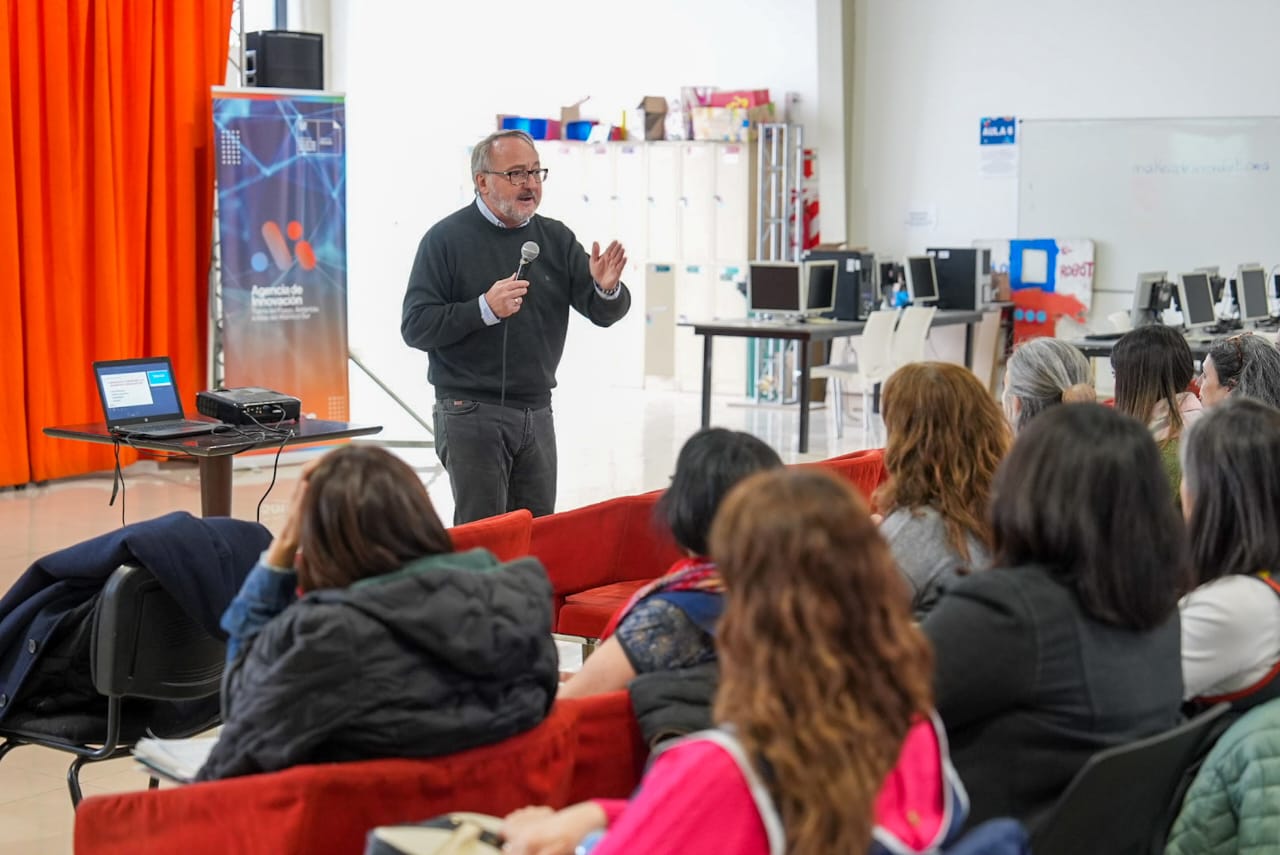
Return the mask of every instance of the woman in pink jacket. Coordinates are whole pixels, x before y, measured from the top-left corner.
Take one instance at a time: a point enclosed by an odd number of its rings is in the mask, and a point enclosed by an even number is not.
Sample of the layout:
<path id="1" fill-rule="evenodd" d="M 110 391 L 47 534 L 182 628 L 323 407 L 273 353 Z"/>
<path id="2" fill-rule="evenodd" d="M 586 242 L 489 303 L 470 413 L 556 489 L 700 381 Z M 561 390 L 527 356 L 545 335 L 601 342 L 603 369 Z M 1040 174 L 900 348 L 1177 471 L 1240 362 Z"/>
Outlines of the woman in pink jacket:
<path id="1" fill-rule="evenodd" d="M 945 735 L 931 712 L 931 652 L 925 639 L 913 623 L 903 582 L 863 502 L 848 485 L 820 470 L 800 467 L 757 474 L 737 485 L 722 504 L 710 534 L 710 551 L 724 578 L 727 600 L 715 639 L 722 671 L 713 715 L 721 727 L 685 738 L 659 754 L 631 801 L 596 800 L 558 812 L 533 807 L 507 817 L 505 851 L 517 855 L 568 855 L 589 834 L 605 830 L 592 855 L 714 852 L 718 855 L 860 853 L 875 845 L 892 852 L 927 851 L 940 845 L 961 824 L 966 800 L 947 758 Z"/>

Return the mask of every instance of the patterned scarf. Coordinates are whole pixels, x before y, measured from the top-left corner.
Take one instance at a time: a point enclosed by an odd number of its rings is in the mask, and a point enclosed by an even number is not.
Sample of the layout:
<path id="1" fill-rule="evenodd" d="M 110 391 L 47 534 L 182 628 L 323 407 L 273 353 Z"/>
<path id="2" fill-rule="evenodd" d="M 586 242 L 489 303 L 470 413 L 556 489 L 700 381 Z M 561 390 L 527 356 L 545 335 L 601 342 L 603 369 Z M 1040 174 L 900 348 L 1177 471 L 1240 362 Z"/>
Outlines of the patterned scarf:
<path id="1" fill-rule="evenodd" d="M 725 589 L 723 581 L 714 563 L 703 556 L 679 560 L 666 574 L 641 588 L 613 615 L 601 636 L 602 640 L 611 636 L 623 618 L 641 601 L 657 593 L 679 592 L 723 593 Z"/>

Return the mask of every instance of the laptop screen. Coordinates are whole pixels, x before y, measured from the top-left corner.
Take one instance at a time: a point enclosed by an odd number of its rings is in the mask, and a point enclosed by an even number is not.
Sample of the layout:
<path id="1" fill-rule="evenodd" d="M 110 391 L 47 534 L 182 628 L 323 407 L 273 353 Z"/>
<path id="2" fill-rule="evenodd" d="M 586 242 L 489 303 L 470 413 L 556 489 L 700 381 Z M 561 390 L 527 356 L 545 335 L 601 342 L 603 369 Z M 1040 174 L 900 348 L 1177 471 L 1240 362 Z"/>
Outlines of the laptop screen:
<path id="1" fill-rule="evenodd" d="M 184 417 L 169 357 L 154 358 L 94 362 L 94 370 L 108 428 L 121 425 L 176 420 Z"/>

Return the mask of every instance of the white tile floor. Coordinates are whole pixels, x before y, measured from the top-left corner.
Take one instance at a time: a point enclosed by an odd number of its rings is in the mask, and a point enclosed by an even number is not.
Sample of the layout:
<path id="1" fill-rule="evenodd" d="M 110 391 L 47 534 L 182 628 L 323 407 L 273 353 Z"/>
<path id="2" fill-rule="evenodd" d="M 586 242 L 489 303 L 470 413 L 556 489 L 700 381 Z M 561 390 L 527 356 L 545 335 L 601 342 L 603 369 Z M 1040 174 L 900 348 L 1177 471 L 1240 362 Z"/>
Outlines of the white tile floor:
<path id="1" fill-rule="evenodd" d="M 560 464 L 558 509 L 566 509 L 617 496 L 665 486 L 679 448 L 700 423 L 698 395 L 655 390 L 578 390 L 558 394 L 556 407 Z M 106 505 L 111 491 L 111 473 L 101 473 L 0 492 L 0 590 L 6 590 L 34 559 L 48 552 L 107 531 L 120 524 L 120 508 Z M 0 851 L 32 855 L 63 855 L 72 851 L 73 815 L 64 778 L 70 757 L 48 750 L 23 746 L 0 761 Z M 795 452 L 797 428 L 796 407 L 754 406 L 737 399 L 713 399 L 712 424 L 748 431 L 770 443 L 787 462 L 823 459 L 863 447 L 859 415 L 848 415 L 844 438 L 836 440 L 830 410 L 813 410 L 809 453 L 802 457 Z M 126 518 L 130 523 L 177 509 L 199 513 L 199 485 L 194 464 L 144 461 L 127 468 Z M 257 504 L 271 480 L 271 456 L 263 455 L 238 461 L 234 479 L 233 516 L 253 520 Z M 81 778 L 86 795 L 146 788 L 146 779 L 127 758 L 85 767 Z M 421 470 L 439 514 L 447 523 L 453 515 L 447 476 L 436 469 L 433 451 L 408 448 L 400 453 Z M 269 528 L 280 523 L 295 482 L 300 455 L 290 455 L 262 509 L 262 520 Z M 422 434 L 406 415 L 385 410 L 388 437 L 408 437 Z"/>

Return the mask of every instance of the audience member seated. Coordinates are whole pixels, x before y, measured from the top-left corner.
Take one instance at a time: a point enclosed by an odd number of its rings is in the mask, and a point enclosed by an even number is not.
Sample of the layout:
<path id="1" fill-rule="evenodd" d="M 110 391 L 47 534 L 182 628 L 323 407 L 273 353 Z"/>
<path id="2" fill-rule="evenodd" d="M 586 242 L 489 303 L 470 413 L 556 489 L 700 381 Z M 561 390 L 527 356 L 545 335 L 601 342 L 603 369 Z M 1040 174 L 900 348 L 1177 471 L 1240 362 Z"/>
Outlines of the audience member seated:
<path id="1" fill-rule="evenodd" d="M 1197 586 L 1181 600 L 1182 663 L 1185 697 L 1207 707 L 1226 699 L 1239 711 L 1280 695 L 1280 584 L 1270 575 L 1280 568 L 1280 412 L 1261 402 L 1232 394 L 1189 430 L 1183 444 L 1182 503 L 1188 526 L 1193 577 Z"/>
<path id="2" fill-rule="evenodd" d="M 658 755 L 631 801 L 592 800 L 557 812 L 535 807 L 510 815 L 505 823 L 506 849 L 512 855 L 567 855 L 585 835 L 608 827 L 592 854 L 713 852 L 730 855 L 846 853 L 867 851 L 875 838 L 876 851 L 933 852 L 963 820 L 964 796 L 947 760 L 945 737 L 931 712 L 929 647 L 912 621 L 902 580 L 864 505 L 849 486 L 825 471 L 796 468 L 757 474 L 732 489 L 715 521 L 709 544 L 727 588 L 725 609 L 716 639 L 722 673 L 714 710 L 721 727 L 689 736 Z"/>
<path id="3" fill-rule="evenodd" d="M 1246 332 L 1215 340 L 1203 361 L 1199 387 L 1199 397 L 1206 408 L 1212 407 L 1226 400 L 1229 395 L 1255 397 L 1274 407 L 1280 407 L 1280 350 L 1265 337 Z"/>
<path id="4" fill-rule="evenodd" d="M 1274 347 L 1258 350 L 1251 359 L 1247 361 L 1241 372 L 1235 391 L 1237 395 L 1256 399 L 1273 407 L 1280 408 L 1280 351 Z"/>
<path id="5" fill-rule="evenodd" d="M 623 689 L 638 675 L 700 666 L 715 660 L 714 632 L 722 607 L 723 582 L 713 562 L 706 558 L 708 530 L 723 498 L 738 481 L 761 470 L 783 466 L 776 452 L 759 439 L 746 433 L 709 427 L 690 436 L 679 453 L 671 483 L 655 505 L 655 523 L 667 526 L 679 546 L 690 556 L 671 567 L 665 575 L 641 589 L 617 613 L 606 628 L 602 644 L 560 689 L 560 697 L 578 697 Z M 707 694 L 715 687 L 711 682 Z"/>
<path id="6" fill-rule="evenodd" d="M 1190 787 L 1169 836 L 1166 855 L 1231 855 L 1272 852 L 1280 845 L 1280 809 L 1276 796 L 1276 781 L 1280 779 L 1280 700 L 1274 700 L 1255 708 L 1232 725 L 1213 746 Z"/>
<path id="7" fill-rule="evenodd" d="M 557 655 L 551 635 L 551 587 L 540 564 L 528 557 L 503 565 L 484 549 L 456 553 L 420 479 L 406 463 L 379 448 L 347 446 L 332 452 L 305 468 L 283 528 L 250 574 L 221 621 L 230 636 L 223 694 L 223 731 L 199 778 L 214 779 L 280 769 L 297 764 L 379 758 L 437 756 L 496 742 L 537 725 L 551 708 L 557 681 Z"/>
<path id="8" fill-rule="evenodd" d="M 1064 402 L 1083 402 L 1096 400 L 1090 380 L 1089 362 L 1080 350 L 1060 339 L 1044 337 L 1029 340 L 1016 347 L 1007 361 L 1004 383 L 1003 402 L 1005 412 L 1015 432 L 1020 431 L 1034 417 L 1048 408 Z"/>
<path id="9" fill-rule="evenodd" d="M 1164 731 L 1179 722 L 1182 694 L 1177 599 L 1186 580 L 1186 539 L 1182 521 L 1169 500 L 1158 451 L 1147 429 L 1130 418 L 1097 404 L 1081 404 L 1044 411 L 1021 433 L 994 480 L 992 508 L 995 568 L 960 581 L 927 617 L 922 628 L 934 646 L 936 706 L 947 729 L 954 760 L 970 796 L 972 820 L 1011 815 L 1033 826 L 1043 817 L 1086 761 L 1097 751 Z"/>
<path id="10" fill-rule="evenodd" d="M 1182 430 L 1203 414 L 1200 399 L 1188 390 L 1195 373 L 1193 358 L 1185 337 L 1175 328 L 1155 324 L 1137 328 L 1127 333 L 1116 342 L 1111 357 L 1115 378 L 1115 409 L 1147 424 L 1159 447 L 1163 465 L 1176 502 L 1181 477 L 1178 455 L 1178 444 Z"/>
<path id="11" fill-rule="evenodd" d="M 903 366 L 888 379 L 883 390 L 882 413 L 886 429 L 885 464 L 889 479 L 876 492 L 876 505 L 884 515 L 880 529 L 898 566 L 912 588 L 912 610 L 919 618 L 930 610 L 945 590 L 960 576 L 990 567 L 991 532 L 986 516 L 992 478 L 1010 443 L 1010 428 L 991 394 L 970 371 L 959 365 L 921 361 Z"/>

